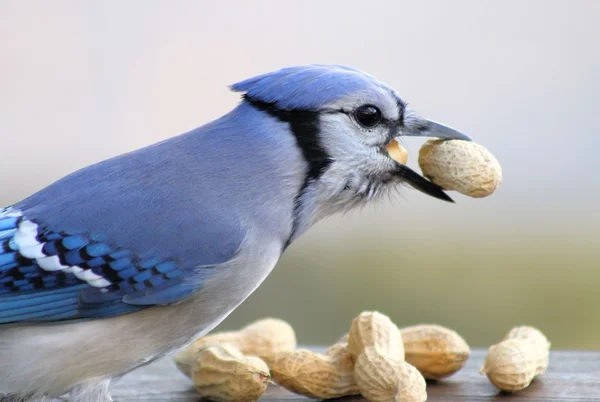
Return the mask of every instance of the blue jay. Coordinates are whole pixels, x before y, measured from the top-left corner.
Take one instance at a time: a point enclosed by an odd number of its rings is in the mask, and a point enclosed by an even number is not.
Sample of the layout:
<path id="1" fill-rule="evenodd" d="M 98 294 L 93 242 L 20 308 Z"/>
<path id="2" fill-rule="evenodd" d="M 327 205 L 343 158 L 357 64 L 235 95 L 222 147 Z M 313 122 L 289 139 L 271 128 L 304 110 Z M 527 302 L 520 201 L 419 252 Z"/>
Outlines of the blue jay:
<path id="1" fill-rule="evenodd" d="M 88 166 L 65 177 L 12 206 L 0 210 L 0 392 L 9 401 L 26 401 L 68 394 L 73 402 L 110 401 L 109 381 L 183 347 L 214 328 L 262 283 L 287 247 L 317 221 L 336 212 L 348 210 L 378 198 L 403 183 L 439 199 L 451 201 L 446 192 L 411 169 L 391 159 L 385 147 L 392 139 L 404 136 L 424 136 L 470 140 L 466 135 L 415 115 L 392 88 L 360 70 L 336 65 L 313 65 L 286 68 L 238 82 L 230 87 L 243 95 L 240 104 L 226 115 L 194 130 L 141 149 Z"/>

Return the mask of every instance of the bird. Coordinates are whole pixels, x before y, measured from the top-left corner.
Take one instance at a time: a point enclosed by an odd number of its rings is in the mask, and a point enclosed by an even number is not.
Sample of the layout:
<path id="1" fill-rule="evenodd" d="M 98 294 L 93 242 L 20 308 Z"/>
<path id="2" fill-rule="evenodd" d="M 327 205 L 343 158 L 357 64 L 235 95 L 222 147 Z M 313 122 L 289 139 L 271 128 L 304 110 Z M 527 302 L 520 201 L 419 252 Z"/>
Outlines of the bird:
<path id="1" fill-rule="evenodd" d="M 230 112 L 195 129 L 148 146 L 83 167 L 0 211 L 0 393 L 6 401 L 30 401 L 67 395 L 74 402 L 110 402 L 110 382 L 139 367 L 173 353 L 214 329 L 264 281 L 288 247 L 322 218 L 379 200 L 393 189 L 411 187 L 440 200 L 454 202 L 443 189 L 389 156 L 386 145 L 407 135 L 471 141 L 468 136 L 452 128 L 418 116 L 391 86 L 356 68 L 332 64 L 311 64 L 285 67 L 237 82 L 229 87 L 241 97 Z"/>

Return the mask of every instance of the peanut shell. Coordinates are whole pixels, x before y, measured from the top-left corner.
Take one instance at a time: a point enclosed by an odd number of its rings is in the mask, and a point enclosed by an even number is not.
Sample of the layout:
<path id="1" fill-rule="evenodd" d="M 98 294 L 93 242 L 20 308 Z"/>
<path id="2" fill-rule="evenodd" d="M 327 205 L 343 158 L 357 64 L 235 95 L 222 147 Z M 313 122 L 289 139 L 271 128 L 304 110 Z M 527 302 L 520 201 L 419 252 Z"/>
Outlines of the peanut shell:
<path id="1" fill-rule="evenodd" d="M 359 356 L 364 348 L 368 346 L 373 346 L 379 353 L 384 354 L 394 359 L 400 360 L 404 360 L 404 350 L 402 340 L 401 333 L 397 326 L 391 321 L 389 317 L 378 312 L 363 312 L 352 321 L 348 339 L 348 350 L 355 359 Z"/>
<path id="2" fill-rule="evenodd" d="M 454 190 L 471 197 L 477 198 L 489 196 L 498 188 L 502 180 L 502 169 L 496 158 L 484 147 L 473 142 L 458 140 L 449 140 L 433 139 L 427 141 L 420 149 L 418 161 L 424 176 L 434 183 L 447 190 Z"/>
<path id="3" fill-rule="evenodd" d="M 549 362 L 549 352 L 550 344 L 544 335 L 537 329 L 530 327 L 515 327 L 507 334 L 502 342 L 491 346 L 486 357 L 480 372 L 486 374 L 491 383 L 500 389 L 509 392 L 516 392 L 528 387 L 535 377 L 544 373 L 547 369 Z"/>
<path id="4" fill-rule="evenodd" d="M 199 352 L 208 347 L 215 345 L 229 344 L 239 349 L 243 354 L 253 356 L 259 357 L 269 364 L 273 364 L 279 355 L 287 352 L 292 351 L 296 348 L 296 337 L 293 328 L 286 322 L 282 320 L 273 318 L 265 318 L 250 324 L 238 331 L 233 331 L 211 334 L 200 338 L 190 345 L 182 350 L 174 356 L 174 360 L 180 371 L 189 377 L 189 371 L 195 359 Z"/>
<path id="5" fill-rule="evenodd" d="M 229 345 L 215 345 L 202 350 L 198 355 L 196 361 L 191 370 L 192 379 L 200 396 L 216 401 L 239 401 L 244 402 L 258 400 L 266 389 L 270 381 L 269 369 L 266 363 L 258 357 L 252 356 L 244 356 L 240 351 Z"/>
<path id="6" fill-rule="evenodd" d="M 402 338 L 405 351 L 405 360 L 418 369 L 425 378 L 430 379 L 439 379 L 447 377 L 453 374 L 463 367 L 470 355 L 470 349 L 464 339 L 454 331 L 438 325 L 418 325 L 401 329 Z"/>
<path id="7" fill-rule="evenodd" d="M 362 395 L 371 401 L 378 402 L 421 402 L 427 400 L 426 383 L 423 377 L 416 368 L 404 361 L 391 358 L 389 356 L 380 354 L 376 348 L 372 346 L 367 346 L 361 353 L 357 359 L 355 367 L 354 376 L 356 382 Z"/>
<path id="8" fill-rule="evenodd" d="M 348 340 L 349 336 L 350 335 L 346 334 L 340 338 L 337 342 L 325 350 L 324 354 L 331 357 L 336 358 L 350 358 L 353 362 L 353 357 L 350 353 L 348 349 Z"/>
<path id="9" fill-rule="evenodd" d="M 348 354 L 340 359 L 306 350 L 300 349 L 282 356 L 272 367 L 273 376 L 278 384 L 293 392 L 313 398 L 328 399 L 360 394 L 355 382 L 353 373 L 354 365 Z"/>

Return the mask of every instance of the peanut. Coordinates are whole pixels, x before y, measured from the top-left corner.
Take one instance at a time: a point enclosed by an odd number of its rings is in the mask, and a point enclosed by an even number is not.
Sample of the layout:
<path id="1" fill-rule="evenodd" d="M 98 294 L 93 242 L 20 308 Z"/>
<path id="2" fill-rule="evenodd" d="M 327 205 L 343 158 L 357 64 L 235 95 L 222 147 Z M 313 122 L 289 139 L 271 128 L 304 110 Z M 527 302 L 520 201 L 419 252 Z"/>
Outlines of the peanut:
<path id="1" fill-rule="evenodd" d="M 372 401 L 377 402 L 394 402 L 398 401 L 407 402 L 421 402 L 427 400 L 426 387 L 426 383 L 423 377 L 416 368 L 402 360 L 394 359 L 384 354 L 379 353 L 376 347 L 372 346 L 367 346 L 362 351 L 356 362 L 354 376 L 356 382 L 363 396 Z"/>
<path id="2" fill-rule="evenodd" d="M 424 176 L 428 178 L 434 183 L 447 190 L 454 190 L 466 195 L 476 198 L 489 196 L 498 188 L 502 180 L 501 167 L 496 158 L 484 147 L 470 141 L 433 139 L 426 142 L 420 149 L 418 161 Z"/>
<path id="3" fill-rule="evenodd" d="M 353 373 L 354 365 L 348 352 L 343 353 L 343 347 L 337 347 L 334 355 L 324 355 L 306 350 L 298 350 L 289 353 L 280 358 L 272 367 L 274 379 L 282 386 L 293 392 L 314 398 L 326 399 L 337 398 L 348 395 L 356 395 L 360 393 L 355 382 Z"/>
<path id="4" fill-rule="evenodd" d="M 352 321 L 348 339 L 348 349 L 351 354 L 356 360 L 366 346 L 372 346 L 382 354 L 397 360 L 404 360 L 404 351 L 401 334 L 397 326 L 391 321 L 389 317 L 378 312 L 363 312 Z"/>
<path id="5" fill-rule="evenodd" d="M 229 344 L 237 348 L 245 355 L 256 356 L 262 359 L 270 365 L 274 363 L 279 355 L 286 352 L 293 351 L 296 347 L 296 337 L 293 328 L 286 322 L 278 319 L 270 318 L 266 318 L 252 323 L 238 331 L 225 332 L 208 335 L 200 338 L 191 345 L 185 348 L 174 356 L 174 360 L 180 371 L 189 377 L 191 368 L 198 353 L 210 346 L 214 345 Z"/>
<path id="6" fill-rule="evenodd" d="M 510 392 L 516 392 L 528 387 L 535 377 L 544 373 L 548 367 L 550 344 L 545 336 L 538 330 L 532 327 L 523 326 L 513 328 L 505 337 L 503 341 L 490 347 L 483 366 L 479 372 L 486 375 L 493 385 L 502 390 Z"/>
<path id="7" fill-rule="evenodd" d="M 399 401 L 418 402 L 427 400 L 425 380 L 418 370 L 404 361 L 404 350 L 401 333 L 397 326 L 386 316 L 377 312 L 363 312 L 353 320 L 349 333 L 348 342 L 348 350 L 355 360 L 354 378 L 362 395 L 373 401 Z"/>
<path id="8" fill-rule="evenodd" d="M 264 393 L 270 381 L 269 369 L 266 363 L 258 357 L 250 356 L 245 356 L 238 350 L 230 345 L 214 345 L 203 350 L 199 353 L 190 373 L 197 390 L 202 397 L 217 401 L 255 401 Z"/>
<path id="9" fill-rule="evenodd" d="M 430 379 L 439 379 L 450 376 L 463 367 L 470 355 L 470 349 L 464 339 L 454 331 L 438 325 L 417 325 L 401 329 L 401 333 L 405 351 L 405 357 L 406 361 L 418 369 L 425 378 Z"/>
<path id="10" fill-rule="evenodd" d="M 325 350 L 324 355 L 332 357 L 342 357 L 351 359 L 353 362 L 353 358 L 348 349 L 348 341 L 349 335 L 345 334 L 334 344 Z"/>
<path id="11" fill-rule="evenodd" d="M 406 149 L 394 138 L 386 147 L 390 157 L 397 162 L 401 164 L 406 164 L 408 160 L 408 153 Z"/>

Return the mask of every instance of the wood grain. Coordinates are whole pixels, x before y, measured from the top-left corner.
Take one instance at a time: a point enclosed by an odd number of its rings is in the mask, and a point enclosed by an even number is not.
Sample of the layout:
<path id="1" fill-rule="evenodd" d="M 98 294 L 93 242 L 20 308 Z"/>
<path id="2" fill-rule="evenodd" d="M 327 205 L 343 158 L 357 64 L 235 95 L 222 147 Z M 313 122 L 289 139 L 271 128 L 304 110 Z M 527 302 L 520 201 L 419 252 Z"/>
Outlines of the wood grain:
<path id="1" fill-rule="evenodd" d="M 551 353 L 550 364 L 547 373 L 538 378 L 525 390 L 515 394 L 505 394 L 500 392 L 491 385 L 485 376 L 479 375 L 479 368 L 482 364 L 485 354 L 485 350 L 475 350 L 465 367 L 457 374 L 443 381 L 428 383 L 428 401 L 460 402 L 483 401 L 499 401 L 503 402 L 520 401 L 552 402 L 557 401 L 593 401 L 600 402 L 600 352 L 555 351 Z M 190 402 L 199 400 L 191 382 L 178 371 L 170 359 L 164 359 L 132 372 L 124 377 L 112 387 L 113 398 L 118 402 L 143 401 L 157 401 Z M 265 401 L 307 402 L 311 399 L 296 395 L 272 384 L 260 400 Z M 365 401 L 360 397 L 337 398 L 336 401 Z"/>

